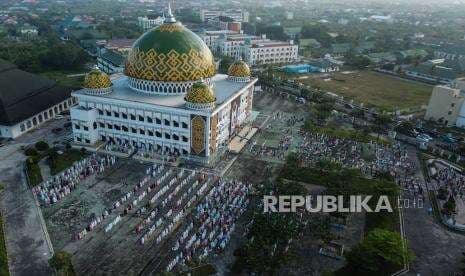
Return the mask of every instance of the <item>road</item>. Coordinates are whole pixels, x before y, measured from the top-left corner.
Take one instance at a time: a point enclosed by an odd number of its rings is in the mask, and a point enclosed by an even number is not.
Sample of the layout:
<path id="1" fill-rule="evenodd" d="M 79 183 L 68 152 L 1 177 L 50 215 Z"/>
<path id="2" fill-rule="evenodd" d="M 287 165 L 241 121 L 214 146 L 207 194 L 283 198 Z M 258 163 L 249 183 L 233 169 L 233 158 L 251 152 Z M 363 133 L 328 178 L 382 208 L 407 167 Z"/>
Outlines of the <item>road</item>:
<path id="1" fill-rule="evenodd" d="M 465 266 L 461 262 L 462 254 L 465 250 L 465 236 L 451 232 L 446 229 L 436 222 L 432 215 L 428 214 L 431 203 L 426 195 L 424 208 L 410 208 L 404 209 L 405 230 L 407 238 L 409 242 L 409 247 L 414 253 L 416 257 L 410 267 L 409 275 L 433 276 L 440 275 L 453 275 L 461 268 Z M 424 177 L 416 153 L 415 147 L 409 147 L 409 156 L 416 161 L 417 170 L 416 176 L 424 180 Z M 423 187 L 425 192 L 427 187 Z"/>
<path id="2" fill-rule="evenodd" d="M 4 183 L 5 187 L 1 204 L 2 212 L 4 218 L 6 246 L 8 254 L 10 275 L 22 275 L 26 276 L 35 275 L 52 275 L 53 273 L 47 262 L 53 256 L 49 248 L 38 208 L 31 192 L 27 185 L 26 176 L 23 171 L 23 163 L 26 157 L 22 153 L 21 146 L 26 146 L 40 140 L 45 140 L 51 144 L 63 138 L 68 134 L 64 132 L 58 135 L 52 134 L 51 129 L 58 127 L 62 127 L 66 119 L 49 121 L 40 128 L 30 132 L 0 148 L 0 181 Z"/>

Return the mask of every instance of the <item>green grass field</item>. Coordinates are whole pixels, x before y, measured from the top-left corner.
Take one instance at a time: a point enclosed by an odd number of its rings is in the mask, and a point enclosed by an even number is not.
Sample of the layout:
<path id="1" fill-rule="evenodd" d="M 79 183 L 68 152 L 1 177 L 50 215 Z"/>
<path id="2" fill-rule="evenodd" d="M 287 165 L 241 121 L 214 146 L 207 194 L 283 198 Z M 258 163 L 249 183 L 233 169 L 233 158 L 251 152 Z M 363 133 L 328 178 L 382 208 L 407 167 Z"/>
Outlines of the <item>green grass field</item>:
<path id="1" fill-rule="evenodd" d="M 72 165 L 73 163 L 82 159 L 87 155 L 83 154 L 80 150 L 74 149 L 72 149 L 67 151 L 62 154 L 57 156 L 56 166 L 50 166 L 51 170 L 51 174 L 54 175 L 66 169 Z"/>
<path id="2" fill-rule="evenodd" d="M 310 76 L 309 78 L 299 80 L 299 81 L 310 85 L 314 88 L 318 88 L 326 92 L 332 92 L 345 97 L 345 98 L 352 99 L 359 103 L 363 103 L 367 106 L 372 106 L 384 109 L 395 109 L 416 108 L 427 104 L 432 92 L 433 86 L 416 82 L 393 77 L 386 75 L 370 71 L 352 71 L 352 73 L 344 74 L 340 72 L 333 75 L 331 79 L 327 81 L 318 76 Z"/>
<path id="3" fill-rule="evenodd" d="M 55 70 L 50 70 L 39 74 L 43 76 L 44 76 L 52 80 L 53 80 L 57 81 L 60 85 L 67 86 L 75 88 L 81 88 L 84 80 L 84 75 L 80 76 L 74 76 L 72 75 L 79 74 L 84 74 L 87 72 L 83 71 L 71 71 Z"/>

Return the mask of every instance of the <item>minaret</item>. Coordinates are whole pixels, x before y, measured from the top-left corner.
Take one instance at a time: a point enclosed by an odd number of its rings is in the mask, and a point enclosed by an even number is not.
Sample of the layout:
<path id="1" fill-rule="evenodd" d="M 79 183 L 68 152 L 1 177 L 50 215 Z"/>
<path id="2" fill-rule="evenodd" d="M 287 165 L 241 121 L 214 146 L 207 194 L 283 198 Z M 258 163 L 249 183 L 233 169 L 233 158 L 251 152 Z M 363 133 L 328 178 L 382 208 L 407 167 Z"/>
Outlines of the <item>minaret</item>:
<path id="1" fill-rule="evenodd" d="M 176 20 L 173 14 L 172 13 L 170 5 L 170 2 L 168 5 L 168 10 L 167 14 L 168 13 L 166 17 L 165 18 L 164 23 L 176 23 Z"/>

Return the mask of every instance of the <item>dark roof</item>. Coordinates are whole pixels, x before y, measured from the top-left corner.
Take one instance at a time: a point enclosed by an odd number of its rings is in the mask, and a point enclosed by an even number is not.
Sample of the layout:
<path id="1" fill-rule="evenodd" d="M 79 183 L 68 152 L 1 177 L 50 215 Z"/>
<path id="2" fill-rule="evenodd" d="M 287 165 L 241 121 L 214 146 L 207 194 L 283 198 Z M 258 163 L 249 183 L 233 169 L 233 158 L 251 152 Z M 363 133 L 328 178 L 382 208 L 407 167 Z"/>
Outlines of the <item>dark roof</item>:
<path id="1" fill-rule="evenodd" d="M 20 70 L 14 65 L 4 60 L 0 59 L 0 125 L 13 125 L 30 117 L 70 97 L 71 95 L 71 88 L 59 86 L 55 82 L 44 77 L 33 74 Z"/>
<path id="2" fill-rule="evenodd" d="M 429 75 L 433 77 L 452 80 L 458 77 L 457 76 L 457 75 L 452 68 L 444 67 L 444 64 L 434 65 L 430 62 L 423 62 L 425 63 L 421 63 L 416 66 L 412 65 L 406 67 L 405 70 L 406 71 L 414 72 L 422 74 Z"/>
<path id="3" fill-rule="evenodd" d="M 120 54 L 116 52 L 109 50 L 108 50 L 101 55 L 101 58 L 107 61 L 116 66 L 121 67 L 123 66 L 124 62 L 124 57 Z"/>

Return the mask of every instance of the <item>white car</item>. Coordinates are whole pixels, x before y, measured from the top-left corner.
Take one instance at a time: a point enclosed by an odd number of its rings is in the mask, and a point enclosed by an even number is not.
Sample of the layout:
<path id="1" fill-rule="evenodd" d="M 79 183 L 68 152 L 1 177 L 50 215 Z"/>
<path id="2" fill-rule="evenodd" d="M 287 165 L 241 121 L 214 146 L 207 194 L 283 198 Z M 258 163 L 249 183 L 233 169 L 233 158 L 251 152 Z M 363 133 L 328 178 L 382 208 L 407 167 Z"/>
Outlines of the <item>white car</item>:
<path id="1" fill-rule="evenodd" d="M 423 142 L 427 142 L 426 143 L 432 140 L 431 137 L 430 138 L 427 134 L 426 136 L 422 134 L 421 134 L 417 136 L 416 139 Z"/>

